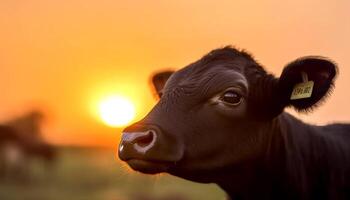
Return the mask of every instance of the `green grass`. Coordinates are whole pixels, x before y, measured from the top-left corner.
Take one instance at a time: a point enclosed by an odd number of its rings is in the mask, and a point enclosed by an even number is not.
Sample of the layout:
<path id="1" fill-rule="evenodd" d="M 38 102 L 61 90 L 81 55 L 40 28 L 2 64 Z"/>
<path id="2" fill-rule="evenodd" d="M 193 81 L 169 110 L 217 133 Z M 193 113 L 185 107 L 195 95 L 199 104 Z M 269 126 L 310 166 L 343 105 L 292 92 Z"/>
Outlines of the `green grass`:
<path id="1" fill-rule="evenodd" d="M 191 182 L 165 174 L 152 176 L 142 174 L 132 171 L 124 164 L 119 162 L 114 151 L 105 149 L 92 149 L 62 148 L 59 153 L 59 158 L 55 166 L 50 171 L 39 161 L 34 161 L 30 163 L 29 169 L 31 173 L 30 180 L 24 181 L 11 181 L 9 180 L 0 182 L 0 200 L 61 200 L 65 199 L 80 200 L 159 200 L 181 199 L 188 200 L 203 200 L 224 199 L 225 195 L 215 184 L 200 184 Z"/>

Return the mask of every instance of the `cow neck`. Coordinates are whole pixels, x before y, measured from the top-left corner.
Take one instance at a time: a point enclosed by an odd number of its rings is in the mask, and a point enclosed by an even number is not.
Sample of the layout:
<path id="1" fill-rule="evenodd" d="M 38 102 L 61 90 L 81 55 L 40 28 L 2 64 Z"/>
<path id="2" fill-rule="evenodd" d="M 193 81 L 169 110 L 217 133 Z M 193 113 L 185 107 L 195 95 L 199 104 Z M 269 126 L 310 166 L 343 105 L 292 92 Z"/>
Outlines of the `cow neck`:
<path id="1" fill-rule="evenodd" d="M 293 189 L 298 196 L 294 199 L 319 199 L 328 195 L 327 191 L 332 191 L 330 182 L 328 182 L 329 177 L 346 177 L 346 168 L 348 166 L 348 155 L 345 154 L 346 150 L 342 144 L 340 141 L 347 139 L 335 134 L 338 132 L 332 132 L 332 126 L 316 126 L 305 123 L 291 115 L 284 112 L 280 117 L 281 134 L 284 142 L 285 154 L 286 172 L 289 183 L 289 188 Z M 343 184 L 343 179 L 332 180 L 337 184 Z M 339 198 L 331 198 L 335 200 Z"/>
<path id="2" fill-rule="evenodd" d="M 285 154 L 285 145 L 280 122 L 278 117 L 265 124 L 260 130 L 264 137 L 264 145 L 262 153 L 258 158 L 246 162 L 239 166 L 234 166 L 230 171 L 234 173 L 228 173 L 223 179 L 218 182 L 218 185 L 225 190 L 232 199 L 272 199 L 279 196 L 283 196 L 281 193 L 286 186 L 284 185 L 286 177 Z"/>

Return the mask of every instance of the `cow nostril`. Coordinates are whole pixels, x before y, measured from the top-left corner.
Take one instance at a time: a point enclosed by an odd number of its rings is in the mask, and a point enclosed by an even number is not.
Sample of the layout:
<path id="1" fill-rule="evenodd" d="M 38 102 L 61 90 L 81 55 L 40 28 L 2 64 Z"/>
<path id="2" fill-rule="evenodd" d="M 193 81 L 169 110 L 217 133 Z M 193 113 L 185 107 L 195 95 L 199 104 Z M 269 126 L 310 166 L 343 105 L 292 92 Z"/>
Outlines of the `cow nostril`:
<path id="1" fill-rule="evenodd" d="M 154 139 L 155 132 L 153 130 L 149 130 L 146 134 L 135 139 L 134 143 L 141 147 L 145 147 L 151 144 Z"/>
<path id="2" fill-rule="evenodd" d="M 139 132 L 123 132 L 122 139 L 122 141 L 119 147 L 119 153 L 124 156 L 129 154 L 131 155 L 135 153 L 135 149 L 137 153 L 145 154 L 146 152 L 152 148 L 153 148 L 156 143 L 157 137 L 157 131 L 153 129 L 143 131 Z"/>

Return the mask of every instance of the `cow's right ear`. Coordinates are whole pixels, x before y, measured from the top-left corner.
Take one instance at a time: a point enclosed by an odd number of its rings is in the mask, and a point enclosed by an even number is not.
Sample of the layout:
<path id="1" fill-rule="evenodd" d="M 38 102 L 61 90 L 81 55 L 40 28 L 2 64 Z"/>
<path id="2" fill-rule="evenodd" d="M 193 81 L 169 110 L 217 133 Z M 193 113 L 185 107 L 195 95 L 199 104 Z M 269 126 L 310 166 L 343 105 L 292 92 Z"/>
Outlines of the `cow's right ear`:
<path id="1" fill-rule="evenodd" d="M 279 93 L 283 106 L 292 106 L 298 111 L 307 111 L 311 110 L 317 106 L 319 102 L 320 102 L 328 96 L 333 86 L 335 77 L 337 73 L 337 68 L 335 64 L 331 61 L 327 59 L 320 57 L 304 57 L 296 60 L 288 64 L 284 69 L 278 81 Z"/>
<path id="2" fill-rule="evenodd" d="M 164 87 L 166 83 L 169 78 L 174 72 L 172 71 L 163 71 L 161 72 L 155 73 L 152 77 L 151 81 L 152 81 L 153 90 L 155 95 L 158 99 L 162 96 L 163 90 Z"/>

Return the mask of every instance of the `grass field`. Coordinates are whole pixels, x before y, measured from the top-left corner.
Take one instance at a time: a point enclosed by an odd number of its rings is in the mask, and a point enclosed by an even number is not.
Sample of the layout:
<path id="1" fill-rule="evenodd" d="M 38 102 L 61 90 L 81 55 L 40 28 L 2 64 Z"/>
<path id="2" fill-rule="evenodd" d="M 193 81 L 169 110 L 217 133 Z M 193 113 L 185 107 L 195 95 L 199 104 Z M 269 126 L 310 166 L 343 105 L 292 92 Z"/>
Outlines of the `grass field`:
<path id="1" fill-rule="evenodd" d="M 0 182 L 0 199 L 3 200 L 90 200 L 193 200 L 206 200 L 225 199 L 225 195 L 216 185 L 210 184 L 200 184 L 191 182 L 171 176 L 166 174 L 162 175 L 152 176 L 145 175 L 131 171 L 127 166 L 119 162 L 114 151 L 110 149 L 98 149 L 62 148 L 59 152 L 59 157 L 54 167 L 50 171 L 38 160 L 30 163 L 29 169 L 31 174 L 30 179 L 26 180 L 16 181 L 9 180 Z"/>

